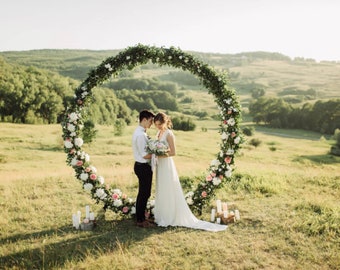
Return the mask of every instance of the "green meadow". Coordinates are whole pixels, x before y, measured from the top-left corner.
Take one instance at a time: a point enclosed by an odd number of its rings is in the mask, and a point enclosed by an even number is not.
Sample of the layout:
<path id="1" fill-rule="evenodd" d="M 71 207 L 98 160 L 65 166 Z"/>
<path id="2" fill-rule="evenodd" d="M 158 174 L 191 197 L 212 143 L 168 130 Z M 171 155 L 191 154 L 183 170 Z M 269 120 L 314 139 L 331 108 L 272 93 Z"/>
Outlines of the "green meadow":
<path id="1" fill-rule="evenodd" d="M 132 219 L 123 219 L 112 212 L 104 212 L 101 205 L 96 204 L 82 188 L 72 169 L 67 166 L 59 125 L 25 125 L 0 123 L 0 203 L 1 207 L 0 230 L 0 269 L 335 269 L 340 269 L 340 158 L 329 155 L 329 148 L 335 142 L 316 133 L 296 130 L 277 130 L 257 127 L 253 137 L 245 137 L 246 141 L 238 154 L 233 179 L 216 193 L 216 198 L 233 204 L 240 210 L 241 220 L 230 225 L 226 231 L 214 233 L 183 228 L 137 228 Z M 137 191 L 137 179 L 133 172 L 133 162 L 131 146 L 131 136 L 136 124 L 127 127 L 123 136 L 114 136 L 112 126 L 96 126 L 99 131 L 96 140 L 83 148 L 90 154 L 92 163 L 109 184 L 116 186 L 133 198 Z M 212 120 L 197 121 L 196 132 L 175 131 L 177 148 L 177 155 L 174 159 L 181 179 L 202 176 L 219 150 L 218 123 Z M 72 229 L 72 214 L 79 210 L 84 214 L 86 204 L 96 213 L 97 225 L 91 232 Z M 201 219 L 209 221 L 211 208 L 216 206 L 214 200 L 203 209 Z M 255 147 L 246 142 L 253 138 L 259 139 L 261 143 Z M 157 132 L 153 127 L 148 134 L 152 136 Z"/>

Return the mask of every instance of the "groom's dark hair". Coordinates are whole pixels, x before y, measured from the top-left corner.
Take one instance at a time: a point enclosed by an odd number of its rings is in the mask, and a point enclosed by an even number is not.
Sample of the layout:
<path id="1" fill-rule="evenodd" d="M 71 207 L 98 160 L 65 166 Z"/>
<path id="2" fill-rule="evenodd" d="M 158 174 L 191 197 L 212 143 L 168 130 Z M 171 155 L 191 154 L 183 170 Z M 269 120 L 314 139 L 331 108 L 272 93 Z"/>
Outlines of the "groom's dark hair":
<path id="1" fill-rule="evenodd" d="M 147 110 L 144 110 L 140 112 L 139 115 L 139 122 L 143 122 L 142 121 L 144 118 L 149 119 L 154 117 L 155 116 L 151 111 Z"/>

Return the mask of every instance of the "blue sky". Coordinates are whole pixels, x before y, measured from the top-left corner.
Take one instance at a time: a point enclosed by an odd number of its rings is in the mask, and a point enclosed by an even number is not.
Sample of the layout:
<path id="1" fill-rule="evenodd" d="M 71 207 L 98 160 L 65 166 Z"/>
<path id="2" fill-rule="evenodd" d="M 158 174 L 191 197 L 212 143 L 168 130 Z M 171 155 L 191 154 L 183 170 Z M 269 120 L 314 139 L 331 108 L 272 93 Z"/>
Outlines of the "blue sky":
<path id="1" fill-rule="evenodd" d="M 140 43 L 158 46 L 174 46 L 185 50 L 205 52 L 230 53 L 257 51 L 279 52 L 292 58 L 297 57 L 312 58 L 316 60 L 340 60 L 340 37 L 338 28 L 340 24 L 340 1 L 334 0 L 178 0 L 1 0 L 0 7 L 1 12 L 0 21 L 0 51 L 14 51 L 38 49 L 89 49 L 93 50 L 120 49 Z"/>

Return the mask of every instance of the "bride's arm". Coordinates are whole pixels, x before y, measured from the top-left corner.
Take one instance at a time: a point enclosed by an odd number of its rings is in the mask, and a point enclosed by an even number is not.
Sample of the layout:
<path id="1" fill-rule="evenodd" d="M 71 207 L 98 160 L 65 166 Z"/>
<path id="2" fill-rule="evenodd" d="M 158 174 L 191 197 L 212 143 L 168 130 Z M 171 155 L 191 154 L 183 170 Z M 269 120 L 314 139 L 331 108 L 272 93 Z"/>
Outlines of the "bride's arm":
<path id="1" fill-rule="evenodd" d="M 175 142 L 174 135 L 170 133 L 170 134 L 167 135 L 166 139 L 168 143 L 169 147 L 168 157 L 169 156 L 174 156 L 176 155 L 176 151 Z"/>

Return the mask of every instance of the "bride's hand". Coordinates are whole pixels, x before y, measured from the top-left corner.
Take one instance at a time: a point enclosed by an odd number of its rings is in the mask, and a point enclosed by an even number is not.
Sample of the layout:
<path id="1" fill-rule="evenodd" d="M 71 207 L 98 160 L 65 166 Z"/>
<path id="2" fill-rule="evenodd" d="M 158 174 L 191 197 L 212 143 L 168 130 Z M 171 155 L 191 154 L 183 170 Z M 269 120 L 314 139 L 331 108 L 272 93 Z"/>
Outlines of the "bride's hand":
<path id="1" fill-rule="evenodd" d="M 158 157 L 165 158 L 166 158 L 170 156 L 168 152 L 163 155 Z"/>

